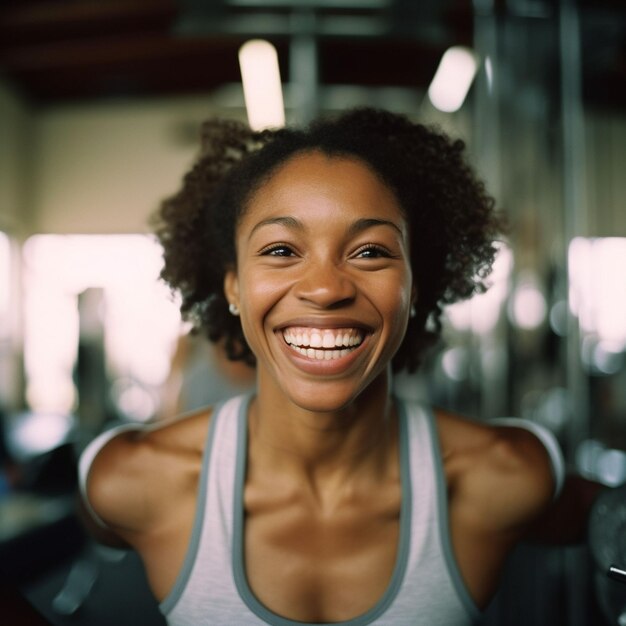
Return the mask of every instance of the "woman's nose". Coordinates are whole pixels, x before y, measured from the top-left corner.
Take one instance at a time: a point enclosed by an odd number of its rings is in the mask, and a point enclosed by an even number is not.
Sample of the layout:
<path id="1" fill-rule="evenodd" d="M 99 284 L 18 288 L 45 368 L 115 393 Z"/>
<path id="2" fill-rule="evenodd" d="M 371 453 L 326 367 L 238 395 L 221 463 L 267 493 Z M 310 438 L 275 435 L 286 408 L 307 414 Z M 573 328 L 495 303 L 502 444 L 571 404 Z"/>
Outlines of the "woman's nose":
<path id="1" fill-rule="evenodd" d="M 311 262 L 298 281 L 295 288 L 297 297 L 302 300 L 308 301 L 322 308 L 333 308 L 344 305 L 352 301 L 356 295 L 356 287 L 353 281 L 342 268 L 331 262 Z"/>

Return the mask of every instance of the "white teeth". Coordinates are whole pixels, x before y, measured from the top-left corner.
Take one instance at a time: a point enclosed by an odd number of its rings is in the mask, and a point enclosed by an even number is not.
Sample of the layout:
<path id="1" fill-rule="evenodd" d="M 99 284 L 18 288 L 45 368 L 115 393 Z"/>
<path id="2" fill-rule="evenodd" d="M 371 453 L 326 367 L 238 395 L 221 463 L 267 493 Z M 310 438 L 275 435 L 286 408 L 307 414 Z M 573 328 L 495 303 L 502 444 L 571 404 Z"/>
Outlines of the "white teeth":
<path id="1" fill-rule="evenodd" d="M 293 346 L 308 348 L 318 349 L 322 348 L 326 350 L 333 348 L 355 347 L 361 344 L 363 340 L 363 331 L 355 328 L 345 329 L 310 329 L 302 327 L 298 328 L 293 327 L 283 330 L 283 336 L 286 342 Z"/>
<path id="2" fill-rule="evenodd" d="M 321 348 L 322 346 L 322 337 L 320 333 L 316 332 L 312 332 L 310 336 L 310 341 L 309 345 L 313 348 Z"/>
<path id="3" fill-rule="evenodd" d="M 342 358 L 354 350 L 363 342 L 365 332 L 356 328 L 332 329 L 323 329 L 300 327 L 291 327 L 283 330 L 283 337 L 285 341 L 294 350 L 306 358 L 314 360 L 330 360 Z"/>
<path id="4" fill-rule="evenodd" d="M 322 346 L 325 348 L 331 348 L 335 347 L 335 338 L 332 332 L 324 332 L 323 338 L 323 342 Z"/>

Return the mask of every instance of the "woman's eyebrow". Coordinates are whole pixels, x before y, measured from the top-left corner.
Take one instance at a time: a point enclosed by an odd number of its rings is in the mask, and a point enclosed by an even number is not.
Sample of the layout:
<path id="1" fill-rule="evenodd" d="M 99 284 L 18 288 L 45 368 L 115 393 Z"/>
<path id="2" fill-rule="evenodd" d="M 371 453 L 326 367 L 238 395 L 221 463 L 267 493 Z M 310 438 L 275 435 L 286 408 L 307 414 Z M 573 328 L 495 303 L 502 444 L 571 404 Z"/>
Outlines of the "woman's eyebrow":
<path id="1" fill-rule="evenodd" d="M 351 237 L 357 235 L 370 228 L 380 226 L 388 226 L 394 229 L 402 236 L 404 236 L 403 229 L 397 224 L 389 220 L 374 218 L 363 218 L 352 223 L 348 229 L 348 235 Z"/>
<path id="2" fill-rule="evenodd" d="M 249 240 L 258 229 L 264 226 L 276 224 L 284 226 L 291 229 L 304 230 L 304 225 L 300 221 L 293 217 L 289 216 L 279 216 L 262 220 L 256 224 L 251 230 L 248 239 Z"/>

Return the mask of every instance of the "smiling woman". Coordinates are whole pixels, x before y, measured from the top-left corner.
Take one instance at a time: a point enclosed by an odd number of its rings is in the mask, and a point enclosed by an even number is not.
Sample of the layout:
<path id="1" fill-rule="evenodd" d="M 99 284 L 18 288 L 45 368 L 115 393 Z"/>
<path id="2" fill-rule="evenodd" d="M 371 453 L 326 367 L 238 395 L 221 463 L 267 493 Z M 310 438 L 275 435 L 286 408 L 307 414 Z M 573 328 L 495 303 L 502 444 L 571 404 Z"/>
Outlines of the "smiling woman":
<path id="1" fill-rule="evenodd" d="M 223 341 L 231 358 L 257 363 L 257 392 L 162 424 L 121 429 L 104 434 L 85 451 L 81 461 L 84 501 L 104 537 L 133 546 L 142 558 L 152 590 L 170 624 L 278 625 L 341 623 L 349 626 L 423 624 L 447 626 L 473 623 L 494 592 L 506 555 L 550 504 L 559 478 L 559 454 L 548 434 L 516 425 L 487 426 L 392 397 L 389 366 L 416 368 L 424 350 L 438 334 L 442 306 L 480 292 L 493 260 L 499 224 L 491 199 L 462 158 L 463 144 L 398 115 L 362 108 L 302 129 L 254 132 L 235 122 L 213 121 L 205 124 L 202 154 L 177 194 L 163 203 L 155 224 L 166 258 L 162 276 L 182 296 L 182 313 L 213 341 Z"/>
<path id="2" fill-rule="evenodd" d="M 356 169 L 354 160 L 364 166 L 386 189 L 400 209 L 406 224 L 414 282 L 419 289 L 415 318 L 407 329 L 406 339 L 394 359 L 395 368 L 416 368 L 425 348 L 439 335 L 441 307 L 484 290 L 482 278 L 488 274 L 496 252 L 494 241 L 501 229 L 501 222 L 493 209 L 494 203 L 463 158 L 464 144 L 419 124 L 413 124 L 405 117 L 371 109 L 357 109 L 334 119 L 321 119 L 306 130 L 284 129 L 254 133 L 235 121 L 213 120 L 205 123 L 200 157 L 179 192 L 165 202 L 155 220 L 156 231 L 164 247 L 165 265 L 162 276 L 183 297 L 182 312 L 213 340 L 225 337 L 231 356 L 254 362 L 255 357 L 246 344 L 240 323 L 230 315 L 223 291 L 223 279 L 227 270 L 236 266 L 236 227 L 247 211 L 252 196 L 291 158 L 313 152 L 329 157 L 350 157 L 353 173 Z"/>

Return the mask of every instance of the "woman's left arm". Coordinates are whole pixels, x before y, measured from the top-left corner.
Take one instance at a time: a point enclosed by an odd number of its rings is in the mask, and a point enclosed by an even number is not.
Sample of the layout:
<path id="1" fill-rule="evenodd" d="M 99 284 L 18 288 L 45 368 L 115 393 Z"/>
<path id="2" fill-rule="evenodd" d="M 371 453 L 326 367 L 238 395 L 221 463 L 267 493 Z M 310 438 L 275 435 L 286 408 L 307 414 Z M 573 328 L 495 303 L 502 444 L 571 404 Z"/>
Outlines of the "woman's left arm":
<path id="1" fill-rule="evenodd" d="M 587 479 L 573 473 L 566 476 L 564 459 L 555 436 L 544 427 L 536 423 L 514 418 L 500 418 L 491 421 L 495 425 L 521 428 L 535 435 L 535 454 L 539 453 L 549 461 L 555 492 L 552 500 L 529 526 L 527 538 L 532 541 L 560 545 L 567 545 L 585 542 L 587 538 L 587 527 L 592 507 L 597 497 L 606 487 L 599 483 Z M 543 464 L 536 459 L 528 469 L 531 473 L 542 473 L 540 468 Z M 531 451 L 531 447 L 526 447 L 526 455 Z"/>

